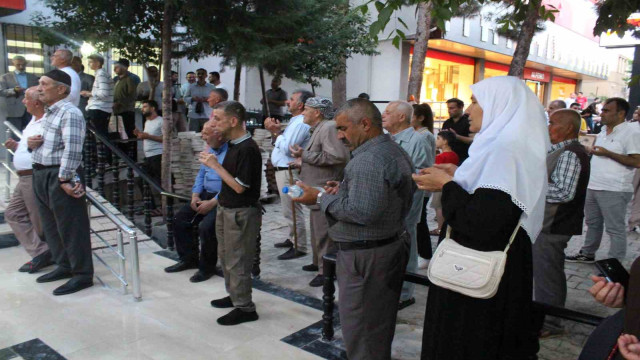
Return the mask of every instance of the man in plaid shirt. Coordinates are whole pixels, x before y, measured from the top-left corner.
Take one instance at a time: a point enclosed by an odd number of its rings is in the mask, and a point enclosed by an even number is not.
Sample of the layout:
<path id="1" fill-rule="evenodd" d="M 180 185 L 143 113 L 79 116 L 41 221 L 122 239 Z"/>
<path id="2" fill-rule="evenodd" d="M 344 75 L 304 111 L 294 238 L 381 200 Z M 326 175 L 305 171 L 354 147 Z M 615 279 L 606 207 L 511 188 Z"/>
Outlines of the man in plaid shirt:
<path id="1" fill-rule="evenodd" d="M 82 184 L 73 180 L 82 161 L 82 151 L 85 134 L 85 121 L 79 109 L 65 99 L 70 92 L 71 78 L 64 71 L 52 70 L 40 78 L 37 90 L 41 101 L 47 106 L 42 128 L 44 133 L 28 138 L 28 147 L 32 150 L 33 172 L 33 186 L 42 222 L 44 235 L 58 267 L 53 271 L 40 277 L 36 281 L 40 283 L 49 282 L 70 278 L 68 282 L 52 291 L 54 295 L 66 295 L 93 286 L 93 268 L 88 213 Z"/>
<path id="2" fill-rule="evenodd" d="M 581 234 L 584 215 L 584 207 L 590 171 L 590 163 L 586 149 L 578 141 L 581 119 L 579 113 L 570 109 L 561 109 L 551 113 L 549 123 L 549 133 L 552 146 L 547 155 L 548 186 L 543 227 L 533 246 L 533 263 L 535 300 L 555 306 L 564 307 L 567 293 L 564 269 L 564 250 L 572 236 Z M 540 335 L 545 337 L 563 333 L 559 318 L 546 319 Z M 542 326 L 544 315 L 540 315 L 538 326 Z"/>

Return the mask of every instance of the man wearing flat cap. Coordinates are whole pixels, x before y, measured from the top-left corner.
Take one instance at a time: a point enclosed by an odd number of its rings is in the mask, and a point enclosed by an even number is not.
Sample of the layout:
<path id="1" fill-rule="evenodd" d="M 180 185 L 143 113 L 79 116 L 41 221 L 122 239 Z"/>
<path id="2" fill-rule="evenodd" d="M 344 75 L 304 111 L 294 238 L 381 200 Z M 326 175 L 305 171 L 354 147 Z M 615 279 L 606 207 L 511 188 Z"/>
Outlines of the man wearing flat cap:
<path id="1" fill-rule="evenodd" d="M 40 283 L 57 281 L 65 279 L 71 279 L 53 291 L 53 295 L 66 295 L 93 286 L 93 269 L 88 212 L 84 196 L 84 187 L 73 178 L 79 173 L 85 134 L 85 121 L 79 109 L 68 101 L 63 101 L 69 94 L 72 82 L 68 74 L 60 70 L 52 70 L 41 77 L 37 89 L 39 98 L 47 107 L 42 126 L 42 135 L 35 135 L 28 138 L 28 147 L 32 150 L 33 172 L 33 186 L 42 222 L 43 230 L 57 268 L 51 272 L 39 277 L 36 281 Z"/>
<path id="2" fill-rule="evenodd" d="M 329 99 L 321 97 L 311 97 L 305 101 L 304 116 L 304 123 L 310 126 L 310 131 L 311 136 L 308 144 L 303 147 L 294 144 L 290 149 L 291 153 L 295 159 L 294 164 L 301 168 L 300 175 L 300 180 L 311 186 L 318 187 L 323 187 L 333 182 L 338 182 L 342 180 L 344 169 L 349 159 L 349 149 L 338 139 L 335 121 L 333 121 L 333 104 Z M 310 217 L 311 239 L 313 258 L 312 264 L 304 266 L 302 270 L 311 271 L 318 270 L 318 275 L 308 284 L 313 287 L 322 286 L 324 282 L 322 257 L 333 248 L 332 242 L 328 234 L 329 226 L 325 215 L 320 211 L 320 205 L 309 205 Z"/>

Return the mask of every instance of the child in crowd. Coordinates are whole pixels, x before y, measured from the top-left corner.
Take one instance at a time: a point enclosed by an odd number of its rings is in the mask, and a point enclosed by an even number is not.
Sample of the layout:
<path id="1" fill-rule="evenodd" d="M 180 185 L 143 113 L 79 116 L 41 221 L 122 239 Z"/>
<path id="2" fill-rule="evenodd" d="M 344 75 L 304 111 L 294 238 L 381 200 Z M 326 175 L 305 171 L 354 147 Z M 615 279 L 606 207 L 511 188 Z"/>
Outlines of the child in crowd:
<path id="1" fill-rule="evenodd" d="M 451 145 L 456 141 L 456 137 L 454 133 L 449 131 L 440 131 L 437 136 L 436 141 L 436 147 L 440 152 L 435 158 L 435 164 L 450 164 L 459 165 L 459 158 L 457 154 L 452 151 Z M 441 192 L 434 192 L 431 201 L 431 206 L 436 212 L 436 219 L 438 224 L 438 228 L 430 232 L 431 235 L 439 235 L 441 229 L 444 221 L 442 213 Z"/>

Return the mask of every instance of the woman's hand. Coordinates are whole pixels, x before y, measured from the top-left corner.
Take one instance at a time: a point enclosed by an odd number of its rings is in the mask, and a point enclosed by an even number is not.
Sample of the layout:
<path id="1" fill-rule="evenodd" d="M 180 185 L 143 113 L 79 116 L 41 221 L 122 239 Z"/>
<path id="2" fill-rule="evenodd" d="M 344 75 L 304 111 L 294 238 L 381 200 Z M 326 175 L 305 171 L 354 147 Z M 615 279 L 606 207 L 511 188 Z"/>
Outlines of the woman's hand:
<path id="1" fill-rule="evenodd" d="M 437 168 L 433 168 L 422 169 L 419 174 L 413 174 L 412 176 L 417 185 L 419 189 L 423 190 L 432 191 L 441 191 L 443 186 L 454 178 L 450 175 L 444 170 Z"/>
<path id="2" fill-rule="evenodd" d="M 635 335 L 623 334 L 619 338 L 617 344 L 618 344 L 618 348 L 622 356 L 627 360 L 640 360 L 640 342 Z"/>
<path id="3" fill-rule="evenodd" d="M 449 175 L 453 177 L 458 167 L 457 165 L 451 164 L 437 164 L 433 166 L 435 167 L 435 168 L 443 170 Z"/>
<path id="4" fill-rule="evenodd" d="M 605 278 L 596 276 L 591 276 L 591 280 L 595 283 L 589 290 L 589 291 L 596 301 L 610 308 L 622 308 L 624 305 L 624 287 L 618 283 L 607 282 Z"/>

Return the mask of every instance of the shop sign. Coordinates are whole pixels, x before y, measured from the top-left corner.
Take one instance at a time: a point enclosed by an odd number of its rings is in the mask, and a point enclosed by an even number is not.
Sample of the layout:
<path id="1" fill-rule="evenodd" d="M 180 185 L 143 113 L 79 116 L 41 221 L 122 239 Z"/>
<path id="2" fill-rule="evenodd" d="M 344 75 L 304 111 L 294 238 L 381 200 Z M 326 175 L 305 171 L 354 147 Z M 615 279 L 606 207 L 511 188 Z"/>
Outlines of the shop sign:
<path id="1" fill-rule="evenodd" d="M 524 79 L 542 82 L 549 82 L 550 78 L 550 74 L 547 72 L 536 70 L 529 69 L 525 69 L 524 72 Z"/>

